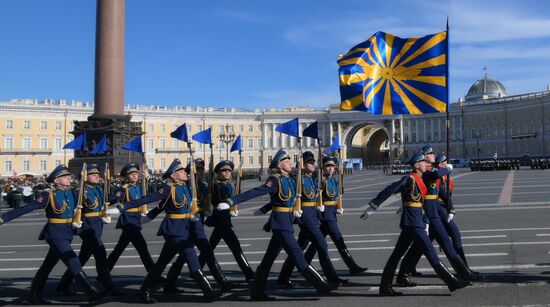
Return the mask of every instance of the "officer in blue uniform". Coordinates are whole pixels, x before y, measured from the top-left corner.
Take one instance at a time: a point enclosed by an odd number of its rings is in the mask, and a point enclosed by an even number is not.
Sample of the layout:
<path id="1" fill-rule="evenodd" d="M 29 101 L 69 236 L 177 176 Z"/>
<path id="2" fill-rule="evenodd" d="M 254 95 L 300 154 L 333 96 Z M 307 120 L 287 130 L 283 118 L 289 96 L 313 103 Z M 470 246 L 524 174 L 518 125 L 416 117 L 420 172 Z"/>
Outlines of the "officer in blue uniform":
<path id="1" fill-rule="evenodd" d="M 461 242 L 460 233 L 456 225 L 452 220 L 454 216 L 452 207 L 447 206 L 448 200 L 445 188 L 445 178 L 449 176 L 445 176 L 434 181 L 426 182 L 425 181 L 428 191 L 424 205 L 426 215 L 429 219 L 429 236 L 431 240 L 435 239 L 444 251 L 455 272 L 462 278 L 469 281 L 477 281 L 480 277 L 478 273 L 470 270 L 465 261 L 465 256 L 460 256 L 459 249 L 464 254 Z M 396 285 L 408 287 L 416 286 L 416 283 L 410 281 L 408 276 L 415 268 L 422 254 L 421 250 L 417 244 L 413 244 L 403 259 L 396 281 Z M 445 153 L 440 153 L 434 160 L 435 164 L 440 170 L 447 166 Z M 427 162 L 431 162 L 434 155 L 431 146 L 425 146 L 422 151 L 429 151 L 424 155 L 431 158 Z M 452 210 L 449 215 L 449 210 Z"/>
<path id="2" fill-rule="evenodd" d="M 275 175 L 270 176 L 264 185 L 252 189 L 239 195 L 234 196 L 229 199 L 229 203 L 219 203 L 215 210 L 229 210 L 230 207 L 265 194 L 270 194 L 272 207 L 272 211 L 269 222 L 269 226 L 272 233 L 272 237 L 267 248 L 266 253 L 256 271 L 255 282 L 251 294 L 251 301 L 261 301 L 274 300 L 275 298 L 265 295 L 265 289 L 268 276 L 273 263 L 283 248 L 306 280 L 315 287 L 319 293 L 329 293 L 334 287 L 325 281 L 313 267 L 309 265 L 305 258 L 302 250 L 294 238 L 293 219 L 300 216 L 300 212 L 293 209 L 296 197 L 296 183 L 289 175 L 292 169 L 290 158 L 284 150 L 279 150 L 274 157 L 268 168 L 277 170 Z"/>
<path id="3" fill-rule="evenodd" d="M 296 220 L 300 228 L 300 232 L 297 241 L 303 251 L 310 242 L 315 249 L 319 254 L 319 262 L 327 280 L 332 283 L 338 285 L 348 281 L 339 278 L 330 259 L 326 240 L 320 228 L 320 220 L 321 212 L 326 207 L 317 205 L 318 189 L 317 179 L 313 175 L 316 168 L 314 154 L 310 151 L 305 151 L 302 156 L 304 165 L 302 187 L 301 206 L 303 211 L 301 217 Z M 289 279 L 294 267 L 292 260 L 288 256 L 281 270 L 278 280 L 279 285 L 287 287 L 294 287 Z"/>
<path id="4" fill-rule="evenodd" d="M 401 231 L 394 249 L 384 268 L 379 293 L 384 296 L 393 296 L 402 294 L 393 290 L 392 285 L 393 277 L 399 261 L 413 242 L 419 245 L 423 253 L 440 278 L 446 283 L 450 291 L 462 288 L 468 285 L 466 281 L 456 278 L 441 261 L 429 239 L 426 229 L 426 222 L 423 218 L 423 205 L 425 197 L 427 194 L 427 188 L 424 182 L 429 182 L 450 173 L 452 166 L 446 167 L 437 171 L 426 171 L 428 164 L 422 151 L 418 151 L 409 161 L 412 171 L 409 175 L 405 176 L 399 181 L 392 184 L 379 193 L 376 198 L 370 201 L 370 205 L 365 212 L 362 217 L 368 216 L 372 214 L 372 210 L 377 207 L 394 193 L 400 192 L 403 206 L 401 216 L 400 225 Z"/>
<path id="5" fill-rule="evenodd" d="M 367 268 L 364 268 L 357 265 L 346 246 L 345 242 L 337 223 L 337 214 L 343 214 L 343 208 L 337 209 L 339 185 L 338 179 L 335 175 L 335 167 L 337 163 L 337 157 L 323 157 L 324 177 L 322 194 L 323 200 L 324 210 L 321 214 L 321 224 L 320 229 L 324 236 L 330 235 L 344 262 L 348 267 L 351 275 L 358 275 L 367 270 Z M 315 245 L 311 245 L 305 253 L 306 259 L 310 262 L 316 251 Z"/>
<path id="6" fill-rule="evenodd" d="M 208 238 L 205 232 L 203 221 L 203 216 L 209 214 L 206 207 L 208 194 L 207 191 L 207 186 L 203 179 L 204 177 L 204 160 L 199 158 L 195 160 L 197 167 L 197 173 L 196 180 L 198 193 L 198 203 L 200 219 L 191 219 L 190 226 L 192 243 L 200 250 L 199 262 L 202 268 L 205 262 L 207 263 L 211 273 L 223 292 L 227 292 L 235 286 L 233 283 L 228 281 L 213 253 L 213 249 L 210 245 Z M 181 254 L 172 265 L 168 273 L 164 289 L 164 293 L 173 293 L 177 292 L 177 281 L 185 262 L 185 258 Z M 189 163 L 185 169 L 188 174 L 191 174 L 191 167 Z"/>
<path id="7" fill-rule="evenodd" d="M 233 215 L 231 210 L 214 210 L 211 216 L 206 219 L 205 224 L 214 228 L 208 241 L 214 250 L 222 238 L 233 254 L 239 267 L 245 276 L 246 281 L 253 280 L 255 274 L 244 254 L 237 236 L 233 230 L 233 226 L 231 220 Z M 218 163 L 214 169 L 217 177 L 213 185 L 211 199 L 212 206 L 216 207 L 219 203 L 226 202 L 234 195 L 234 187 L 230 182 L 231 178 L 231 174 L 234 168 L 233 162 L 225 160 Z"/>
<path id="8" fill-rule="evenodd" d="M 50 247 L 44 261 L 36 273 L 31 285 L 28 301 L 31 304 L 37 304 L 41 305 L 50 303 L 42 299 L 41 294 L 50 273 L 60 259 L 67 267 L 71 275 L 87 297 L 90 302 L 97 300 L 99 297 L 97 290 L 91 286 L 88 278 L 84 272 L 77 256 L 71 246 L 74 233 L 74 229 L 82 226 L 72 223 L 74 215 L 77 206 L 76 199 L 73 192 L 70 188 L 72 180 L 71 175 L 68 170 L 63 164 L 55 168 L 45 180 L 55 185 L 50 191 L 46 191 L 37 196 L 36 200 L 32 202 L 28 205 L 6 213 L 0 217 L 0 224 L 8 222 L 21 216 L 37 209 L 44 209 L 48 220 L 40 234 L 39 240 L 45 240 Z"/>
<path id="9" fill-rule="evenodd" d="M 142 223 L 147 222 L 156 217 L 160 212 L 165 211 L 166 215 L 160 226 L 157 236 L 164 236 L 165 243 L 157 261 L 148 273 L 138 294 L 140 299 L 146 303 L 154 303 L 150 293 L 167 265 L 177 253 L 183 256 L 190 271 L 190 275 L 201 289 L 205 297 L 211 299 L 220 295 L 212 289 L 210 283 L 202 271 L 196 254 L 194 250 L 191 235 L 191 219 L 196 219 L 195 211 L 199 212 L 192 202 L 193 196 L 190 188 L 187 184 L 188 175 L 178 158 L 174 160 L 162 177 L 169 180 L 168 183 L 159 188 L 156 192 L 137 200 L 133 200 L 118 207 L 122 210 L 128 210 L 146 204 L 159 201 L 158 205 L 148 212 L 147 216 L 143 218 Z"/>
<path id="10" fill-rule="evenodd" d="M 127 246 L 131 242 L 137 251 L 144 266 L 147 272 L 154 266 L 154 262 L 150 254 L 145 240 L 141 232 L 142 227 L 141 220 L 140 208 L 134 208 L 122 212 L 119 216 L 116 227 L 118 229 L 122 229 L 122 233 L 116 245 L 113 250 L 109 255 L 107 259 L 109 270 L 111 271 L 119 258 Z M 115 198 L 110 202 L 117 203 L 125 203 L 136 199 L 140 199 L 143 195 L 141 186 L 137 184 L 139 176 L 139 166 L 133 163 L 124 166 L 121 170 L 120 175 L 126 179 L 126 183 L 115 193 Z"/>
<path id="11" fill-rule="evenodd" d="M 97 164 L 87 164 L 87 175 L 83 201 L 82 216 L 82 226 L 79 230 L 78 233 L 82 240 L 79 256 L 80 263 L 84 265 L 92 255 L 94 256 L 96 269 L 98 276 L 106 292 L 114 296 L 120 296 L 124 295 L 113 283 L 110 271 L 107 265 L 107 257 L 105 247 L 102 240 L 103 225 L 111 222 L 110 217 L 104 217 L 103 214 L 105 207 L 103 190 L 100 184 L 100 172 Z M 63 275 L 57 287 L 58 294 L 67 295 L 75 294 L 69 288 L 73 278 L 71 273 L 68 269 Z"/>

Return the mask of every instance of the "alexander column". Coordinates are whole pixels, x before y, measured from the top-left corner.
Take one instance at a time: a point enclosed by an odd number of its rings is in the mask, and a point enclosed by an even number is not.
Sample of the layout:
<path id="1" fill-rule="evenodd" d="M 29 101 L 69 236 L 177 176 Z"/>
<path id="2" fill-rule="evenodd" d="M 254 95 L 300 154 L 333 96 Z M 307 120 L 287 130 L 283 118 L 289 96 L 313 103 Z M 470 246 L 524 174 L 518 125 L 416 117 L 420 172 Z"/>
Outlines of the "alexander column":
<path id="1" fill-rule="evenodd" d="M 69 161 L 69 167 L 72 173 L 79 173 L 83 162 L 96 163 L 103 169 L 105 161 L 109 162 L 113 174 L 117 174 L 124 165 L 129 162 L 143 164 L 144 160 L 143 156 L 137 153 L 124 150 L 120 148 L 131 139 L 143 135 L 141 123 L 130 122 L 131 116 L 124 113 L 124 105 L 125 17 L 125 0 L 97 0 L 96 23 L 95 83 L 94 114 L 88 117 L 88 121 L 75 121 L 74 131 L 72 133 L 76 136 L 86 132 L 89 152 L 106 135 L 108 147 L 108 152 L 93 156 L 84 151 L 75 151 L 75 157 Z"/>

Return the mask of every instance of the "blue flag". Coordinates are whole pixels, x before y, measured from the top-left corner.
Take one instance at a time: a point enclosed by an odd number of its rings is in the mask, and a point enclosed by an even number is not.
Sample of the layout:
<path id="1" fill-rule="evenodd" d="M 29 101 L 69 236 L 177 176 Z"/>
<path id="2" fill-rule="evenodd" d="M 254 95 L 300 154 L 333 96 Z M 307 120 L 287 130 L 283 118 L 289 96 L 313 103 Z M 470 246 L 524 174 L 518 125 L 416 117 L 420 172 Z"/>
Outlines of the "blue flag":
<path id="1" fill-rule="evenodd" d="M 201 131 L 197 133 L 192 136 L 192 139 L 200 143 L 207 144 L 212 144 L 211 132 L 211 128 L 208 128 L 208 129 Z"/>
<path id="2" fill-rule="evenodd" d="M 243 146 L 242 145 L 242 140 L 241 135 L 239 135 L 234 142 L 231 147 L 230 152 L 237 151 L 241 150 Z"/>
<path id="3" fill-rule="evenodd" d="M 143 153 L 142 139 L 141 136 L 139 136 L 131 140 L 126 144 L 122 146 L 122 150 L 123 149 L 131 151 L 134 151 L 139 153 Z"/>
<path id="4" fill-rule="evenodd" d="M 415 114 L 446 112 L 448 101 L 448 30 L 435 34 L 412 38 L 401 38 L 385 32 L 377 32 L 367 40 L 355 46 L 338 60 L 341 100 L 340 109 L 346 111 L 367 111 L 374 115 Z"/>
<path id="5" fill-rule="evenodd" d="M 107 142 L 106 138 L 106 134 L 104 134 L 103 137 L 100 142 L 91 152 L 92 155 L 96 155 L 104 152 L 108 150 Z"/>
<path id="6" fill-rule="evenodd" d="M 299 124 L 298 117 L 294 119 L 279 125 L 275 128 L 275 131 L 295 137 L 299 137 Z"/>
<path id="7" fill-rule="evenodd" d="M 337 151 L 340 147 L 340 141 L 339 136 L 336 136 L 336 137 L 333 142 L 331 146 L 328 150 L 328 154 L 332 154 L 330 153 Z"/>
<path id="8" fill-rule="evenodd" d="M 86 134 L 85 132 L 81 134 L 76 138 L 72 141 L 66 144 L 63 148 L 64 149 L 82 150 L 81 151 L 87 150 L 86 139 Z"/>
<path id="9" fill-rule="evenodd" d="M 184 123 L 175 130 L 172 132 L 170 134 L 171 137 L 185 142 L 189 142 L 187 128 L 185 123 Z"/>
<path id="10" fill-rule="evenodd" d="M 309 137 L 315 139 L 319 139 L 318 130 L 318 122 L 316 121 L 310 125 L 303 130 L 302 135 L 305 137 Z"/>

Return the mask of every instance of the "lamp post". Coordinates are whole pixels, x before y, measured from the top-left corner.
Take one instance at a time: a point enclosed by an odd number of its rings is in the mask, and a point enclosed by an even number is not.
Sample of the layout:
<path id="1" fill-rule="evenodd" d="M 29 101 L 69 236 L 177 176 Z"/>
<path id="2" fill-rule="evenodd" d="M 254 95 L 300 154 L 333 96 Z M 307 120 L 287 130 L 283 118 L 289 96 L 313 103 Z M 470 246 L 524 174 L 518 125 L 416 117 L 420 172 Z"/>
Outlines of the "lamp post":
<path id="1" fill-rule="evenodd" d="M 481 137 L 479 133 L 477 133 L 472 137 L 476 139 L 476 146 L 477 156 L 477 160 L 479 160 L 479 155 L 480 151 L 479 144 L 479 140 Z"/>
<path id="2" fill-rule="evenodd" d="M 236 136 L 233 132 L 232 130 L 230 133 L 229 128 L 229 124 L 226 124 L 224 127 L 224 131 L 220 132 L 222 133 L 218 135 L 219 141 L 224 143 L 226 147 L 226 160 L 230 159 L 229 158 L 229 144 L 233 142 L 235 140 Z"/>

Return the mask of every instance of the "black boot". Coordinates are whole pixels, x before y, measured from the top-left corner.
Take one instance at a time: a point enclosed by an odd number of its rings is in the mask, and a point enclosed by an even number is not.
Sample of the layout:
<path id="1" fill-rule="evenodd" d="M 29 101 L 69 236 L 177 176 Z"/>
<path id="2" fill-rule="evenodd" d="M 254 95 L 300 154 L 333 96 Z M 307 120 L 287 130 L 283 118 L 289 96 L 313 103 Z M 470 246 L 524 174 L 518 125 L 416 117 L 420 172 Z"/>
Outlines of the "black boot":
<path id="1" fill-rule="evenodd" d="M 394 291 L 391 285 L 380 285 L 379 290 L 379 294 L 382 296 L 397 296 L 402 295 L 402 292 Z"/>
<path id="2" fill-rule="evenodd" d="M 479 273 L 479 272 L 471 270 L 467 262 L 463 248 L 461 248 L 456 250 L 457 252 L 457 253 L 464 263 L 467 266 L 471 273 L 473 275 L 479 280 L 483 278 L 482 274 Z"/>
<path id="3" fill-rule="evenodd" d="M 469 285 L 469 283 L 468 282 L 461 279 L 456 278 L 442 262 L 440 261 L 434 268 L 439 277 L 445 282 L 448 288 L 451 292 L 455 291 L 455 290 L 463 288 Z"/>
<path id="4" fill-rule="evenodd" d="M 86 296 L 89 302 L 93 302 L 98 300 L 101 296 L 101 295 L 91 284 L 88 278 L 84 272 L 83 271 L 74 277 L 74 279 L 76 283 L 82 290 Z"/>
<path id="5" fill-rule="evenodd" d="M 44 287 L 47 280 L 47 275 L 42 273 L 39 270 L 35 276 L 31 283 L 30 292 L 27 298 L 28 303 L 32 305 L 47 305 L 51 304 L 50 302 L 46 301 L 41 297 L 41 293 Z"/>
<path id="6" fill-rule="evenodd" d="M 228 281 L 223 272 L 217 261 L 215 261 L 213 268 L 210 268 L 212 274 L 214 278 L 220 287 L 223 293 L 228 292 L 233 288 L 237 286 L 232 282 Z"/>
<path id="7" fill-rule="evenodd" d="M 271 301 L 275 300 L 275 297 L 269 296 L 265 293 L 266 284 L 268 279 L 269 271 L 267 270 L 261 265 L 257 268 L 253 286 L 251 290 L 251 301 Z"/>
<path id="8" fill-rule="evenodd" d="M 202 291 L 203 292 L 203 296 L 208 299 L 214 299 L 219 297 L 220 293 L 214 291 L 210 283 L 204 274 L 201 270 L 199 270 L 195 272 L 190 272 L 190 276 L 197 284 Z"/>
<path id="9" fill-rule="evenodd" d="M 164 287 L 163 291 L 165 294 L 176 293 L 178 292 L 177 285 L 177 279 L 178 281 L 180 275 L 183 268 L 184 263 L 183 258 L 179 257 L 178 257 L 174 263 L 172 265 L 167 275 L 164 285 Z"/>
<path id="10" fill-rule="evenodd" d="M 367 270 L 367 268 L 360 267 L 360 266 L 356 264 L 345 244 L 344 239 L 342 236 L 341 238 L 335 241 L 334 242 L 344 262 L 348 267 L 351 275 L 353 276 L 358 275 Z"/>
<path id="11" fill-rule="evenodd" d="M 151 304 L 157 303 L 155 302 L 157 301 L 153 299 L 151 293 L 153 288 L 155 284 L 155 279 L 152 273 L 153 273 L 154 267 L 153 270 L 147 274 L 142 285 L 139 290 L 138 295 L 139 298 L 142 303 Z"/>
<path id="12" fill-rule="evenodd" d="M 117 297 L 121 297 L 125 295 L 122 291 L 119 290 L 113 282 L 112 277 L 109 270 L 107 266 L 99 268 L 99 276 L 98 276 L 104 288 L 105 292 L 113 296 Z"/>
<path id="13" fill-rule="evenodd" d="M 56 291 L 59 295 L 64 296 L 69 296 L 76 295 L 76 293 L 70 290 L 70 285 L 73 279 L 69 271 L 66 271 L 62 276 L 56 288 Z"/>
<path id="14" fill-rule="evenodd" d="M 290 259 L 291 258 L 287 258 L 283 264 L 279 276 L 277 280 L 277 285 L 283 288 L 293 288 L 294 286 L 290 279 L 292 272 L 293 271 L 295 266 L 294 265 Z"/>
<path id="15" fill-rule="evenodd" d="M 474 274 L 469 268 L 462 260 L 463 259 L 459 258 L 458 259 L 454 261 L 450 261 L 451 264 L 456 273 L 463 279 L 467 281 L 478 281 L 479 279 L 479 275 Z"/>
<path id="16" fill-rule="evenodd" d="M 401 287 L 413 287 L 417 286 L 417 283 L 413 282 L 408 275 L 402 274 L 398 274 L 397 278 L 396 279 L 396 286 Z"/>
<path id="17" fill-rule="evenodd" d="M 238 264 L 239 267 L 245 276 L 246 281 L 249 281 L 254 279 L 255 273 L 248 262 L 248 261 L 242 251 L 241 251 L 239 255 L 236 256 L 236 260 Z"/>
<path id="18" fill-rule="evenodd" d="M 320 256 L 319 258 L 320 265 L 325 276 L 328 282 L 330 283 L 336 288 L 341 285 L 346 283 L 349 281 L 346 279 L 342 279 L 338 276 L 336 271 L 332 263 L 328 257 L 328 259 Z"/>
<path id="19" fill-rule="evenodd" d="M 321 277 L 321 276 L 310 264 L 302 273 L 303 277 L 307 280 L 306 281 L 314 286 L 318 293 L 323 294 L 328 293 L 334 289 L 334 287 Z"/>

